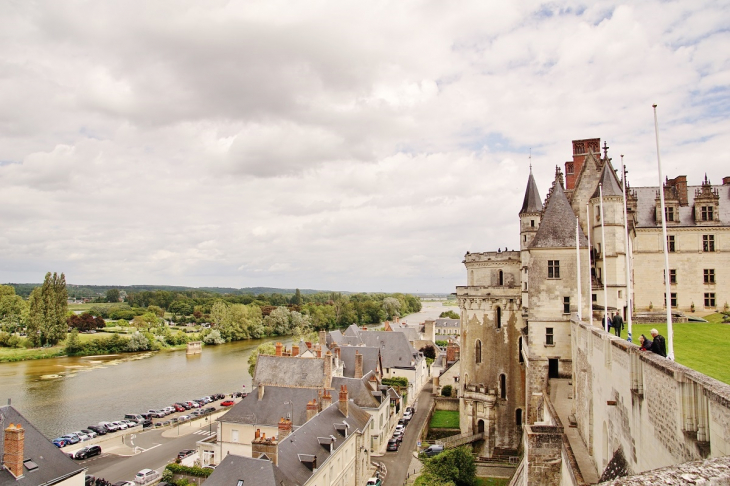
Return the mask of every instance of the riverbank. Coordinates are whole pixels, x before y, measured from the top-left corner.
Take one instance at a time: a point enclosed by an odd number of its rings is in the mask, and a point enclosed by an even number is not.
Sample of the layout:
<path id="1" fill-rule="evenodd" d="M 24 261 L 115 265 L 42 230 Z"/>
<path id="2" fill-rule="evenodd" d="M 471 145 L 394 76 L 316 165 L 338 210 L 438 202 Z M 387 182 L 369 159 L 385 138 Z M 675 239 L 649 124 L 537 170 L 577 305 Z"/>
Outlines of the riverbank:
<path id="1" fill-rule="evenodd" d="M 0 363 L 8 363 L 33 360 L 55 358 L 61 358 L 68 357 L 65 350 L 65 345 L 56 345 L 56 346 L 45 348 L 0 348 Z M 167 351 L 177 351 L 187 349 L 187 344 L 178 345 L 165 347 L 157 350 L 162 352 Z M 94 356 L 94 354 L 89 354 L 85 355 L 75 355 L 75 357 L 83 357 Z M 114 353 L 117 354 L 131 354 L 139 352 L 128 352 L 126 353 Z"/>

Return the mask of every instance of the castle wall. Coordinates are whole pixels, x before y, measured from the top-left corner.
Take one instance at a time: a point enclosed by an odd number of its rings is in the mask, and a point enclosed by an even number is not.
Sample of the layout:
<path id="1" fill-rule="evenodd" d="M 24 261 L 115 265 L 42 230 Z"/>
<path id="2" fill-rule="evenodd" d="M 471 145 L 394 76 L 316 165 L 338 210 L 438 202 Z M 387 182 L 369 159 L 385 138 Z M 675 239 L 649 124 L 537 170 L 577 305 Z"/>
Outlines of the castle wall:
<path id="1" fill-rule="evenodd" d="M 630 472 L 635 473 L 679 463 L 730 454 L 730 386 L 652 353 L 643 352 L 636 346 L 594 327 L 573 321 L 571 325 L 575 356 L 574 379 L 576 411 L 575 415 L 579 432 L 592 454 L 599 472 L 603 470 L 619 448 L 623 450 Z"/>

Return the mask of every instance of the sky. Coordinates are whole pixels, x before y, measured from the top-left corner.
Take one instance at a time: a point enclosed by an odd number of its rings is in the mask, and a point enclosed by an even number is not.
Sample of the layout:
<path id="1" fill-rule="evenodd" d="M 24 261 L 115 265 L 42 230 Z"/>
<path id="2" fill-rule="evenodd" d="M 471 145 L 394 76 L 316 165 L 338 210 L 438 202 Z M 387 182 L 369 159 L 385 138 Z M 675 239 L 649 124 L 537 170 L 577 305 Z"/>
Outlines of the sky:
<path id="1" fill-rule="evenodd" d="M 730 175 L 730 9 L 728 1 L 517 1 L 222 1 L 8 1 L 0 2 L 0 282 L 41 282 L 46 271 L 64 272 L 69 283 L 109 285 L 145 284 L 235 287 L 259 286 L 371 292 L 452 292 L 465 282 L 464 253 L 519 248 L 518 216 L 531 164 L 543 199 L 559 166 L 572 157 L 571 139 L 602 138 L 616 166 L 623 153 L 631 186 L 658 185 L 653 107 L 656 102 L 663 173 L 667 176 L 687 175 L 690 186 L 699 184 L 706 174 L 713 184 Z"/>

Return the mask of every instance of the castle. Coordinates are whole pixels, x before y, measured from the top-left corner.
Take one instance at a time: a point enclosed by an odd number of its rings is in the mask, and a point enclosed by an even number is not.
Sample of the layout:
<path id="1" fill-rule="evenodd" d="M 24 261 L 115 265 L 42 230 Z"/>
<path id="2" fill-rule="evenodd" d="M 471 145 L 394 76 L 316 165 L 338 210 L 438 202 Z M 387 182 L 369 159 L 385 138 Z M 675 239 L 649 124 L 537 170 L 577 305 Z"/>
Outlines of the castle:
<path id="1" fill-rule="evenodd" d="M 573 393 L 592 402 L 594 390 L 576 388 L 589 366 L 576 370 L 576 362 L 583 349 L 576 349 L 577 338 L 596 328 L 595 346 L 607 346 L 607 366 L 611 364 L 610 352 L 616 345 L 631 356 L 637 348 L 600 330 L 600 321 L 606 312 L 619 312 L 625 318 L 630 304 L 634 312 L 661 310 L 665 304 L 664 263 L 659 189 L 665 194 L 672 308 L 686 313 L 727 309 L 730 289 L 730 177 L 723 178 L 721 186 L 713 186 L 707 178 L 698 186 L 688 186 L 685 175 L 665 182 L 664 187 L 626 187 L 626 204 L 622 182 L 605 147 L 601 155 L 600 139 L 573 140 L 573 158 L 555 171 L 555 178 L 543 203 L 531 169 L 520 212 L 520 251 L 467 252 L 464 262 L 467 272 L 467 285 L 456 288 L 461 313 L 460 426 L 462 435 L 475 444 L 478 455 L 489 457 L 514 453 L 528 446 L 524 429 L 555 422 L 546 394 L 551 378 L 572 378 Z M 595 412 L 586 410 L 577 420 L 583 440 L 594 454 L 592 430 Z M 609 441 L 595 461 L 599 472 L 610 461 L 621 439 Z M 626 367 L 627 387 L 635 387 L 638 379 Z M 633 472 L 646 470 L 641 459 L 634 457 Z M 696 458 L 691 453 L 682 460 L 667 460 L 665 465 Z M 628 242 L 624 224 L 624 213 L 628 222 Z M 613 391 L 618 395 L 623 385 L 616 384 Z M 590 362 L 593 355 L 579 357 Z M 631 448 L 631 438 L 622 450 Z M 612 435 L 604 423 L 606 437 Z M 627 287 L 627 273 L 632 280 Z"/>

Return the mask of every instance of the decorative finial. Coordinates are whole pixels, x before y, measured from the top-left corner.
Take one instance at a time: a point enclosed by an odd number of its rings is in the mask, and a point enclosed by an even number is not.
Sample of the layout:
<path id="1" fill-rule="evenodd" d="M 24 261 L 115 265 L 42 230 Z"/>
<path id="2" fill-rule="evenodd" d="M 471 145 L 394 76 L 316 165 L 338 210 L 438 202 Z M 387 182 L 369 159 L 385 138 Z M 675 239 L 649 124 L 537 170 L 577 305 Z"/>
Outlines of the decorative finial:
<path id="1" fill-rule="evenodd" d="M 606 141 L 604 141 L 604 148 L 603 146 L 604 154 L 604 158 L 607 158 L 607 152 L 609 148 Z"/>
<path id="2" fill-rule="evenodd" d="M 532 174 L 532 170 L 531 157 L 531 147 L 529 150 L 529 160 L 530 160 L 529 164 L 530 170 L 530 174 Z"/>

